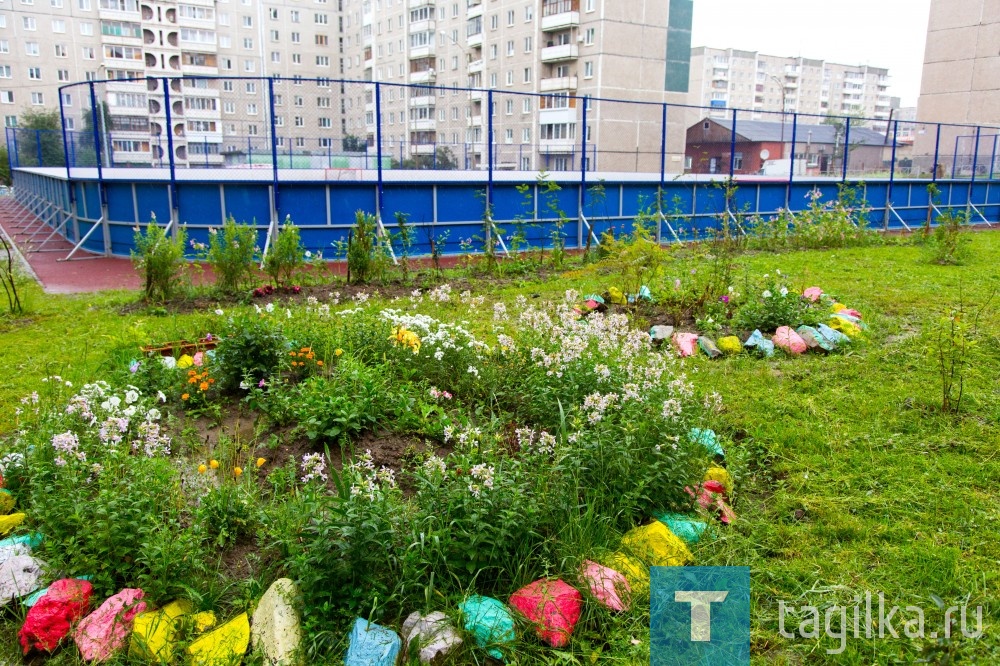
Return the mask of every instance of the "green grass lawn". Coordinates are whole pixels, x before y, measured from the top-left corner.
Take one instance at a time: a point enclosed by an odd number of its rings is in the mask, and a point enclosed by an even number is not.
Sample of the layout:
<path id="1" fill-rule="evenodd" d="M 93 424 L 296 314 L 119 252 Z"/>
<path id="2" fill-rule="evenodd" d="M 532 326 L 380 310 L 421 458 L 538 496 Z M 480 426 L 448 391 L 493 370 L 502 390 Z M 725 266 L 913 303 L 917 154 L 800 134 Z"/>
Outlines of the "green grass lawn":
<path id="1" fill-rule="evenodd" d="M 715 428 L 729 440 L 727 461 L 736 481 L 736 524 L 692 549 L 699 565 L 749 565 L 752 575 L 752 650 L 755 664 L 835 663 L 858 664 L 911 663 L 921 658 L 940 664 L 956 657 L 1000 664 L 1000 594 L 1000 305 L 1000 297 L 981 315 L 960 414 L 942 414 L 938 368 L 925 352 L 927 326 L 961 302 L 972 313 L 1000 288 L 1000 235 L 974 233 L 971 258 L 961 267 L 928 264 L 919 246 L 891 245 L 843 250 L 758 254 L 738 259 L 751 273 L 783 272 L 799 287 L 819 285 L 862 313 L 870 327 L 868 340 L 845 353 L 759 360 L 745 356 L 713 362 L 701 357 L 685 360 L 696 385 L 720 392 L 726 405 Z M 110 365 L 126 362 L 122 350 L 155 341 L 189 338 L 208 330 L 211 313 L 122 315 L 121 309 L 137 297 L 130 293 L 50 297 L 31 287 L 31 311 L 20 319 L 0 319 L 0 362 L 5 378 L 0 384 L 0 434 L 13 430 L 20 398 L 42 387 L 41 378 L 55 374 L 79 383 L 99 378 Z M 923 608 L 925 638 L 906 638 L 902 627 L 916 612 L 901 611 L 892 619 L 897 638 L 867 638 L 862 618 L 859 638 L 849 635 L 842 653 L 838 639 L 797 637 L 803 617 L 789 613 L 783 627 L 796 638 L 779 636 L 778 605 L 819 607 L 821 614 L 832 605 L 852 607 L 867 593 L 883 593 L 886 606 Z M 539 663 L 648 663 L 648 614 L 631 613 L 608 626 L 605 650 L 534 653 Z M 489 281 L 478 282 L 477 292 L 510 302 L 520 293 L 556 297 L 566 289 L 602 289 L 615 280 L 598 266 L 544 282 L 507 283 L 493 292 Z M 932 631 L 943 633 L 944 617 L 943 606 L 983 606 L 981 638 L 965 638 L 957 625 L 949 642 L 928 637 Z M 14 660 L 18 614 L 6 610 L 0 617 L 0 656 Z M 688 270 L 689 262 L 677 262 L 666 270 Z M 487 321 L 471 323 L 473 328 L 489 329 Z M 58 663 L 74 663 L 65 650 Z M 976 629 L 972 611 L 967 629 Z"/>

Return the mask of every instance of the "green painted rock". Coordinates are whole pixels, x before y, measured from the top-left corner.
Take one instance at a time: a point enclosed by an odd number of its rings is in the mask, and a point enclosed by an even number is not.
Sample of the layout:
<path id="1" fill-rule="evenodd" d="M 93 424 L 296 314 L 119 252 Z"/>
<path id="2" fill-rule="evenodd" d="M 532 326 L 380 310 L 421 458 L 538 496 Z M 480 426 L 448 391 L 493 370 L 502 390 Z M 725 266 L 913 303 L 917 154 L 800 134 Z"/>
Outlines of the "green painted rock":
<path id="1" fill-rule="evenodd" d="M 722 353 L 713 340 L 705 336 L 700 336 L 698 339 L 698 345 L 702 352 L 711 359 L 719 358 L 722 354 Z"/>
<path id="2" fill-rule="evenodd" d="M 485 648 L 490 656 L 500 660 L 504 660 L 504 655 L 501 647 L 514 642 L 515 638 L 514 620 L 506 605 L 494 598 L 477 595 L 472 595 L 458 606 L 465 618 L 464 628 L 472 634 L 480 647 Z"/>
<path id="3" fill-rule="evenodd" d="M 687 515 L 666 512 L 654 513 L 655 518 L 666 525 L 671 531 L 688 544 L 693 544 L 698 542 L 707 528 L 707 523 L 692 519 Z"/>

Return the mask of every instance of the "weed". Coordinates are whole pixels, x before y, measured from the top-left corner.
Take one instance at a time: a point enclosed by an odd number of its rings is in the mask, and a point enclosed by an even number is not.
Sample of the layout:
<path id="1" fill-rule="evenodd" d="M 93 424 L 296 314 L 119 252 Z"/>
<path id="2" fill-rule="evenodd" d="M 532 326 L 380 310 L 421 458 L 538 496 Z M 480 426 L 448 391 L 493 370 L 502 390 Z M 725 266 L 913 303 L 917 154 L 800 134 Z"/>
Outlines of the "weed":
<path id="1" fill-rule="evenodd" d="M 182 227 L 176 229 L 172 237 L 166 235 L 165 228 L 158 225 L 154 214 L 144 232 L 137 226 L 135 230 L 133 243 L 135 248 L 131 253 L 133 264 L 143 278 L 143 295 L 146 302 L 162 302 L 170 299 L 176 294 L 180 286 L 185 263 L 186 230 Z"/>

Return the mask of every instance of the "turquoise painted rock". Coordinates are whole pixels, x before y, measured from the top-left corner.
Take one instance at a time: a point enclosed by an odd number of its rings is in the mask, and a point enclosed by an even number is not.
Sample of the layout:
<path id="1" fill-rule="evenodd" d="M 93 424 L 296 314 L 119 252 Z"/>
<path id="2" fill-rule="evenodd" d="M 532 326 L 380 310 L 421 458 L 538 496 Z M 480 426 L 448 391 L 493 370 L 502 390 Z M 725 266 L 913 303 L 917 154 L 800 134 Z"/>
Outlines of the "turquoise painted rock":
<path id="1" fill-rule="evenodd" d="M 714 359 L 719 357 L 723 354 L 712 339 L 701 335 L 698 339 L 698 346 L 703 353 L 711 359 Z"/>
<path id="2" fill-rule="evenodd" d="M 707 528 L 707 523 L 700 521 L 691 519 L 690 517 L 683 514 L 664 512 L 654 513 L 654 517 L 659 521 L 663 523 L 675 534 L 688 544 L 694 544 L 698 542 Z"/>
<path id="3" fill-rule="evenodd" d="M 774 356 L 774 344 L 769 340 L 765 339 L 760 330 L 755 330 L 744 343 L 744 347 L 751 349 L 754 349 L 768 357 Z"/>
<path id="4" fill-rule="evenodd" d="M 401 641 L 399 637 L 394 631 L 367 621 L 361 618 L 357 618 L 350 634 L 348 650 L 344 660 L 345 666 L 393 666 L 401 646 Z"/>
<path id="5" fill-rule="evenodd" d="M 459 608 L 465 618 L 464 628 L 473 635 L 478 645 L 486 650 L 489 655 L 500 660 L 504 660 L 504 655 L 501 648 L 506 644 L 513 643 L 515 639 L 514 620 L 506 605 L 494 598 L 477 595 L 473 595 L 460 604 Z"/>
<path id="6" fill-rule="evenodd" d="M 831 328 L 825 324 L 821 323 L 816 326 L 816 330 L 827 340 L 836 347 L 839 347 L 841 344 L 850 343 L 850 338 L 842 333 Z"/>
<path id="7" fill-rule="evenodd" d="M 694 443 L 700 444 L 714 456 L 724 457 L 725 453 L 714 430 L 697 428 L 691 428 L 688 435 L 689 439 Z"/>
<path id="8" fill-rule="evenodd" d="M 828 340 L 813 327 L 802 325 L 795 330 L 805 342 L 810 349 L 821 349 L 828 352 L 835 350 L 835 345 Z"/>

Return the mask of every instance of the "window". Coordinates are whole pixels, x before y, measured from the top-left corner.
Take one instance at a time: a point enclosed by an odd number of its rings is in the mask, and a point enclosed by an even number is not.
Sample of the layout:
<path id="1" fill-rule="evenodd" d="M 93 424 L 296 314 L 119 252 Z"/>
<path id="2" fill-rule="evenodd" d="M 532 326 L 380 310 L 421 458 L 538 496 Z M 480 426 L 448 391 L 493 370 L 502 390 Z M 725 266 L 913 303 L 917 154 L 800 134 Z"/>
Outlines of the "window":
<path id="1" fill-rule="evenodd" d="M 223 112 L 227 114 L 235 114 L 235 102 L 229 101 L 223 102 Z"/>
<path id="2" fill-rule="evenodd" d="M 5 127 L 17 127 L 17 115 L 6 115 L 5 118 Z"/>
<path id="3" fill-rule="evenodd" d="M 92 8 L 91 0 L 78 0 L 78 9 L 86 11 L 90 11 Z"/>
<path id="4" fill-rule="evenodd" d="M 0 28 L 5 28 L 7 27 L 7 23 L 6 16 L 5 14 L 0 14 Z"/>
<path id="5" fill-rule="evenodd" d="M 253 38 L 245 37 L 242 42 L 244 50 L 253 50 L 254 47 Z"/>
<path id="6" fill-rule="evenodd" d="M 12 91 L 2 90 L 0 93 L 0 103 L 10 104 L 14 104 L 14 96 Z"/>
<path id="7" fill-rule="evenodd" d="M 295 146 L 298 147 L 304 147 L 305 143 L 305 141 L 304 137 L 296 137 L 295 140 Z"/>
<path id="8" fill-rule="evenodd" d="M 494 14 L 490 16 L 490 30 L 497 30 L 499 25 L 498 16 Z"/>
<path id="9" fill-rule="evenodd" d="M 318 120 L 318 126 L 321 128 L 332 128 L 332 122 L 329 117 L 319 117 Z"/>
<path id="10" fill-rule="evenodd" d="M 593 78 L 593 61 L 586 61 L 584 64 L 584 78 Z"/>
<path id="11" fill-rule="evenodd" d="M 0 40 L 0 54 L 5 54 L 9 53 L 9 40 Z"/>
<path id="12" fill-rule="evenodd" d="M 223 48 L 231 48 L 232 44 L 232 40 L 230 35 L 219 35 L 218 38 L 218 45 Z"/>
<path id="13" fill-rule="evenodd" d="M 277 51 L 272 51 L 270 55 L 272 64 L 273 63 L 280 63 L 281 61 L 281 53 Z"/>
<path id="14" fill-rule="evenodd" d="M 148 152 L 150 145 L 149 141 L 126 139 L 116 139 L 112 141 L 112 149 L 117 152 Z"/>
<path id="15" fill-rule="evenodd" d="M 294 106 L 298 107 L 302 107 L 304 104 L 304 98 L 301 96 L 295 95 L 293 101 Z"/>
<path id="16" fill-rule="evenodd" d="M 251 73 L 255 72 L 256 68 L 255 61 L 251 60 L 244 60 L 244 72 Z"/>
<path id="17" fill-rule="evenodd" d="M 515 11 L 510 9 L 507 13 L 507 26 L 509 27 L 514 25 L 515 17 Z"/>
<path id="18" fill-rule="evenodd" d="M 54 44 L 54 51 L 55 57 L 62 58 L 68 57 L 67 48 L 65 44 Z"/>
<path id="19" fill-rule="evenodd" d="M 141 47 L 104 45 L 104 57 L 114 59 L 142 60 L 143 58 Z M 198 64 L 197 62 L 193 62 L 185 64 Z"/>
<path id="20" fill-rule="evenodd" d="M 491 72 L 489 82 L 490 80 L 489 87 L 494 89 L 497 85 L 497 75 L 496 73 L 492 73 Z"/>
<path id="21" fill-rule="evenodd" d="M 230 92 L 234 91 L 234 85 L 233 81 L 229 80 L 223 82 L 223 91 Z"/>
<path id="22" fill-rule="evenodd" d="M 41 67 L 29 67 L 28 70 L 29 79 L 34 80 L 41 80 L 42 76 L 41 75 Z"/>
<path id="23" fill-rule="evenodd" d="M 224 12 L 223 13 L 219 13 L 218 17 L 218 21 L 219 25 L 226 26 L 230 26 L 230 15 Z"/>
<path id="24" fill-rule="evenodd" d="M 69 70 L 63 69 L 59 69 L 61 70 L 57 70 L 57 78 L 59 82 L 69 82 Z"/>
<path id="25" fill-rule="evenodd" d="M 44 97 L 43 93 L 39 92 L 31 92 L 31 101 L 32 105 L 40 106 L 44 105 Z"/>
<path id="26" fill-rule="evenodd" d="M 258 111 L 258 107 L 256 103 L 248 103 L 246 106 L 246 111 L 247 115 L 257 115 Z"/>
<path id="27" fill-rule="evenodd" d="M 61 34 L 66 32 L 66 25 L 65 20 L 61 19 L 52 19 L 52 32 Z"/>
<path id="28" fill-rule="evenodd" d="M 62 103 L 64 107 L 73 107 L 73 102 L 72 95 L 69 93 L 63 93 L 61 96 Z"/>
<path id="29" fill-rule="evenodd" d="M 324 46 L 328 45 L 328 39 L 327 35 L 317 34 L 315 37 L 315 44 L 320 46 Z"/>
<path id="30" fill-rule="evenodd" d="M 180 37 L 181 41 L 205 44 L 216 44 L 216 33 L 212 30 L 207 30 L 187 28 L 181 28 L 180 33 Z M 105 31 L 105 26 L 107 22 L 102 22 L 102 34 L 114 34 Z M 141 36 L 141 31 L 136 23 L 136 32 L 135 37 Z"/>
<path id="31" fill-rule="evenodd" d="M 63 0 L 50 0 L 50 6 L 53 8 L 63 8 Z"/>
<path id="32" fill-rule="evenodd" d="M 246 28 L 253 28 L 253 20 L 252 16 L 246 15 L 242 15 L 242 26 Z"/>
<path id="33" fill-rule="evenodd" d="M 215 16 L 213 8 L 207 7 L 178 4 L 178 12 L 180 17 L 199 20 L 214 20 Z M 109 0 L 101 0 L 102 6 Z"/>
<path id="34" fill-rule="evenodd" d="M 508 85 L 512 85 L 513 83 L 513 71 L 508 71 L 506 75 L 506 84 Z"/>
<path id="35" fill-rule="evenodd" d="M 299 32 L 291 32 L 290 38 L 292 43 L 297 44 L 301 43 L 301 36 Z"/>
<path id="36" fill-rule="evenodd" d="M 296 23 L 300 22 L 300 18 L 299 11 L 297 10 L 291 10 L 290 13 L 290 18 L 291 22 Z"/>
<path id="37" fill-rule="evenodd" d="M 498 48 L 496 44 L 492 44 L 491 46 L 490 44 L 490 59 L 493 60 L 497 59 L 498 53 Z"/>
<path id="38" fill-rule="evenodd" d="M 584 41 L 585 45 L 592 45 L 595 43 L 596 29 L 594 28 L 588 28 L 585 32 L 585 36 Z"/>
<path id="39" fill-rule="evenodd" d="M 84 36 L 94 36 L 94 31 L 93 24 L 90 22 L 82 22 L 79 24 L 80 34 Z"/>
<path id="40" fill-rule="evenodd" d="M 316 102 L 317 108 L 332 108 L 331 100 L 329 97 L 318 97 Z"/>
<path id="41" fill-rule="evenodd" d="M 321 55 L 317 55 L 315 58 L 316 66 L 325 67 L 329 67 L 330 63 L 330 59 L 329 56 Z"/>
<path id="42" fill-rule="evenodd" d="M 524 38 L 524 53 L 528 53 L 532 52 L 533 46 L 533 36 L 529 36 Z"/>
<path id="43" fill-rule="evenodd" d="M 96 53 L 94 47 L 82 47 L 82 58 L 86 60 L 96 60 Z M 88 80 L 94 80 L 93 78 Z"/>
<path id="44" fill-rule="evenodd" d="M 510 39 L 507 43 L 507 56 L 513 56 L 514 54 L 514 41 Z"/>
<path id="45" fill-rule="evenodd" d="M 505 104 L 506 110 L 506 114 L 511 116 L 513 112 L 513 108 L 514 104 L 513 99 L 507 99 Z"/>
<path id="46" fill-rule="evenodd" d="M 39 56 L 39 46 L 38 42 L 25 42 L 25 51 L 26 55 L 31 56 Z"/>
<path id="47" fill-rule="evenodd" d="M 522 138 L 521 142 L 526 144 L 531 142 L 531 128 L 522 128 Z"/>
<path id="48" fill-rule="evenodd" d="M 304 125 L 304 118 L 301 116 L 295 116 L 294 119 L 294 126 L 297 127 L 303 127 Z"/>
<path id="49" fill-rule="evenodd" d="M 508 144 L 513 143 L 514 135 L 514 130 L 511 128 L 507 128 L 505 131 L 504 142 Z"/>
<path id="50" fill-rule="evenodd" d="M 523 73 L 523 83 L 530 83 L 532 79 L 532 70 L 529 66 L 529 68 L 524 68 Z"/>
<path id="51" fill-rule="evenodd" d="M 593 12 L 595 9 L 595 0 L 585 0 L 585 11 L 588 12 Z"/>
<path id="52" fill-rule="evenodd" d="M 139 38 L 143 35 L 139 23 L 115 21 L 109 21 L 101 20 L 101 35 Z M 214 43 L 214 32 L 213 39 L 211 43 Z"/>
<path id="53" fill-rule="evenodd" d="M 251 94 L 255 94 L 257 91 L 257 84 L 255 81 L 245 82 L 245 87 L 246 93 Z"/>
<path id="54" fill-rule="evenodd" d="M 324 25 L 328 24 L 328 15 L 325 13 L 315 13 L 314 16 L 314 23 L 317 24 Z"/>
<path id="55" fill-rule="evenodd" d="M 10 65 L 0 65 L 0 78 L 5 78 L 7 79 L 12 78 L 12 70 Z"/>
<path id="56" fill-rule="evenodd" d="M 269 16 L 271 20 L 278 20 L 279 18 L 279 10 L 276 8 L 270 8 L 269 11 Z"/>
<path id="57" fill-rule="evenodd" d="M 292 63 L 295 64 L 301 64 L 301 54 L 299 53 L 293 53 L 292 56 Z"/>
<path id="58" fill-rule="evenodd" d="M 540 140 L 574 139 L 576 123 L 556 123 L 554 124 L 543 124 L 540 128 Z"/>

